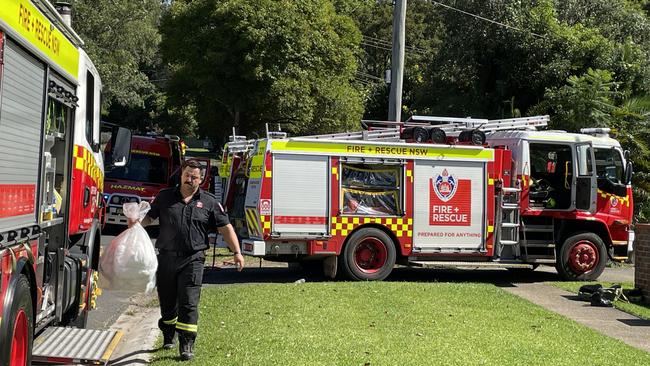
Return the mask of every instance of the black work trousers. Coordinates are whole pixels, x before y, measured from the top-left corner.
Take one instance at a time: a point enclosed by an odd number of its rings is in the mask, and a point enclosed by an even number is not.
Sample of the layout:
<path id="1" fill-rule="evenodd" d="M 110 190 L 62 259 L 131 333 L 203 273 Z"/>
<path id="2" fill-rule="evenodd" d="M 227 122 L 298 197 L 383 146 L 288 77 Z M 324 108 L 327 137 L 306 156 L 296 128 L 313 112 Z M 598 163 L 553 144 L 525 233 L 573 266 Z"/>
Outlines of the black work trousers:
<path id="1" fill-rule="evenodd" d="M 157 281 L 157 289 L 161 313 L 159 324 L 163 331 L 174 329 L 186 338 L 194 339 L 197 333 L 198 311 L 205 258 L 203 251 L 193 253 L 166 252 L 162 251 L 158 256 L 158 267 L 156 275 Z"/>

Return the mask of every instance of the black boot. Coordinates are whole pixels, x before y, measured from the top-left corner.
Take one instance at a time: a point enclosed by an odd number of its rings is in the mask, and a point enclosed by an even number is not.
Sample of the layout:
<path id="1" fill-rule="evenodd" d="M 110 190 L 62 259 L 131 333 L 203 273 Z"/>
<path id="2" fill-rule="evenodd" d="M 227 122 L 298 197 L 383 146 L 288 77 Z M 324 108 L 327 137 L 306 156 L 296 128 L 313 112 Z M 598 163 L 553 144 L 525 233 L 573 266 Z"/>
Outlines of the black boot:
<path id="1" fill-rule="evenodd" d="M 161 318 L 159 321 L 158 325 L 162 332 L 163 336 L 163 349 L 172 349 L 175 344 L 175 339 L 176 331 L 174 325 L 168 325 L 163 323 Z"/>
<path id="2" fill-rule="evenodd" d="M 181 360 L 186 361 L 192 360 L 194 357 L 194 345 L 195 335 L 185 332 L 179 332 L 179 349 Z"/>

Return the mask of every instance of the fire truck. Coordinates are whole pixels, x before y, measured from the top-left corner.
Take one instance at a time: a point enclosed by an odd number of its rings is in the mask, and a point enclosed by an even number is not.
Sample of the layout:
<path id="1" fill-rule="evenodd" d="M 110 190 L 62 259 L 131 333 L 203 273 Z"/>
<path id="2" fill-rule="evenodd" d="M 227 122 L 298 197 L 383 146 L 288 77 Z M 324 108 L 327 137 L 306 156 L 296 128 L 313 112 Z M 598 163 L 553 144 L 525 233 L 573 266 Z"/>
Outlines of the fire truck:
<path id="1" fill-rule="evenodd" d="M 632 247 L 632 167 L 628 155 L 606 129 L 586 129 L 579 133 L 542 130 L 548 124 L 549 116 L 498 120 L 413 116 L 406 123 L 363 121 L 364 130 L 359 132 L 289 138 L 281 136 L 256 140 L 253 148 L 246 151 L 246 189 L 244 206 L 247 234 L 242 243 L 243 253 L 271 260 L 321 263 L 326 275 L 333 277 L 340 274 L 354 280 L 382 280 L 390 274 L 395 264 L 418 267 L 492 267 L 532 270 L 541 265 L 554 265 L 562 278 L 570 280 L 594 280 L 602 273 L 608 259 L 625 260 Z"/>
<path id="2" fill-rule="evenodd" d="M 179 137 L 171 135 L 158 136 L 154 135 L 133 135 L 130 160 L 126 166 L 115 168 L 106 174 L 104 197 L 108 205 L 106 218 L 107 224 L 127 225 L 127 221 L 122 212 L 122 204 L 129 202 L 152 201 L 161 189 L 175 186 L 180 176 L 180 168 L 182 161 L 182 154 Z"/>
<path id="3" fill-rule="evenodd" d="M 104 195 L 107 205 L 106 223 L 127 226 L 127 221 L 122 211 L 122 204 L 129 202 L 152 201 L 163 188 L 173 187 L 179 183 L 180 175 L 180 169 L 184 156 L 182 144 L 180 138 L 175 135 L 167 135 L 161 136 L 153 135 L 133 135 L 129 162 L 126 166 L 114 168 L 106 174 L 105 181 L 106 185 Z M 210 172 L 212 168 L 210 159 L 197 157 L 187 158 L 198 161 L 201 165 L 203 180 L 201 184 L 201 189 L 210 190 L 211 180 Z M 110 144 L 106 148 L 111 149 Z"/>
<path id="4" fill-rule="evenodd" d="M 101 81 L 95 66 L 82 48 L 83 43 L 69 25 L 70 9 L 62 6 L 61 14 L 46 0 L 3 0 L 0 12 L 0 365 L 29 365 L 32 361 L 65 363 L 106 362 L 121 336 L 119 332 L 84 329 L 89 311 L 94 307 L 98 292 L 96 284 L 103 210 L 102 199 L 104 164 L 126 164 L 131 140 L 130 131 L 114 126 L 104 132 L 99 128 Z M 104 162 L 100 146 L 107 141 L 112 144 L 112 160 Z"/>

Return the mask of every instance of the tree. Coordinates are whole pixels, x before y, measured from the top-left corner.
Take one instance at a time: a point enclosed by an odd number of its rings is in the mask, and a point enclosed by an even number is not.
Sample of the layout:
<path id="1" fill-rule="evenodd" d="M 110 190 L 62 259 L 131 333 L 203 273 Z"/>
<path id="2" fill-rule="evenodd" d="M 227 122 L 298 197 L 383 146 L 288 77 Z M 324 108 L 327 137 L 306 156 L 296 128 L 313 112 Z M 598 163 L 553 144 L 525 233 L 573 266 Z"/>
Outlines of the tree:
<path id="1" fill-rule="evenodd" d="M 612 125 L 615 120 L 613 113 L 616 108 L 614 104 L 619 93 L 617 84 L 613 80 L 612 74 L 605 70 L 596 70 L 588 69 L 584 75 L 579 76 L 570 76 L 567 80 L 567 84 L 563 86 L 554 88 L 547 88 L 544 101 L 529 111 L 533 114 L 553 114 L 553 119 L 550 127 L 564 129 L 572 131 L 578 131 L 582 128 L 591 127 L 607 127 Z"/>
<path id="2" fill-rule="evenodd" d="M 356 75 L 358 87 L 366 95 L 364 118 L 384 120 L 388 115 L 388 100 L 390 84 L 383 81 L 386 71 L 391 69 L 392 28 L 393 16 L 393 0 L 368 1 L 362 0 L 338 0 L 334 2 L 339 11 L 352 17 L 362 33 L 362 51 L 359 56 L 359 69 Z M 410 0 L 407 7 L 406 22 L 406 39 L 402 102 L 403 106 L 403 116 L 407 118 L 409 114 L 429 112 L 426 103 L 418 103 L 430 61 L 440 45 L 441 40 L 440 36 L 443 29 L 437 10 L 431 3 L 425 0 Z"/>
<path id="3" fill-rule="evenodd" d="M 163 19 L 161 30 L 163 37 L 161 48 L 164 59 L 170 65 L 171 79 L 168 85 L 169 98 L 173 105 L 195 105 L 197 119 L 204 130 L 210 131 L 212 136 L 223 136 L 229 134 L 231 126 L 236 126 L 240 133 L 262 132 L 266 123 L 291 123 L 284 128 L 296 133 L 315 133 L 349 129 L 357 125 L 362 112 L 360 93 L 351 86 L 357 65 L 355 57 L 358 52 L 359 32 L 350 18 L 336 14 L 333 4 L 326 0 L 275 1 L 271 0 L 198 0 L 194 1 L 175 1 Z"/>
<path id="4" fill-rule="evenodd" d="M 125 0 L 114 0 L 109 2 L 88 0 L 74 0 L 72 4 L 73 8 L 73 28 L 86 41 L 85 49 L 93 60 L 102 78 L 103 85 L 104 111 L 106 115 L 112 106 L 119 108 L 144 108 L 146 99 L 153 95 L 156 89 L 150 79 L 157 64 L 157 53 L 160 36 L 158 32 L 158 25 L 162 8 L 159 0 L 144 0 L 136 2 Z"/>

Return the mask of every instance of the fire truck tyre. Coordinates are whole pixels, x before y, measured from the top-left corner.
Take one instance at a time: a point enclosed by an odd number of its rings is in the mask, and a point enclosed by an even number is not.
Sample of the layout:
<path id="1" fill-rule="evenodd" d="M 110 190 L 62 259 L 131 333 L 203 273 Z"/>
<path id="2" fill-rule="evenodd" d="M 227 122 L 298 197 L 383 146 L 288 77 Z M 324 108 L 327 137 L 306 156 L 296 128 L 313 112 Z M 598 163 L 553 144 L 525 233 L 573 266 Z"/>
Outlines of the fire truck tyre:
<path id="1" fill-rule="evenodd" d="M 5 339 L 10 341 L 4 344 L 4 349 L 0 351 L 0 364 L 5 365 L 31 365 L 31 354 L 33 334 L 33 318 L 32 299 L 30 293 L 29 281 L 25 275 L 21 275 L 16 284 L 14 295 L 8 304 L 9 308 L 9 314 L 8 319 L 3 319 L 3 323 L 7 322 L 6 325 L 8 333 L 6 338 L 4 334 L 1 337 Z"/>
<path id="2" fill-rule="evenodd" d="M 585 233 L 576 234 L 567 238 L 560 249 L 556 266 L 558 274 L 565 280 L 576 281 L 583 280 L 595 280 L 603 273 L 607 260 L 607 253 L 605 244 L 599 236 L 593 233 Z"/>
<path id="3" fill-rule="evenodd" d="M 394 266 L 396 258 L 396 251 L 394 243 L 391 239 L 384 231 L 374 228 L 362 228 L 351 235 L 348 239 L 340 259 L 340 265 L 347 277 L 353 280 L 383 280 L 390 274 Z"/>

